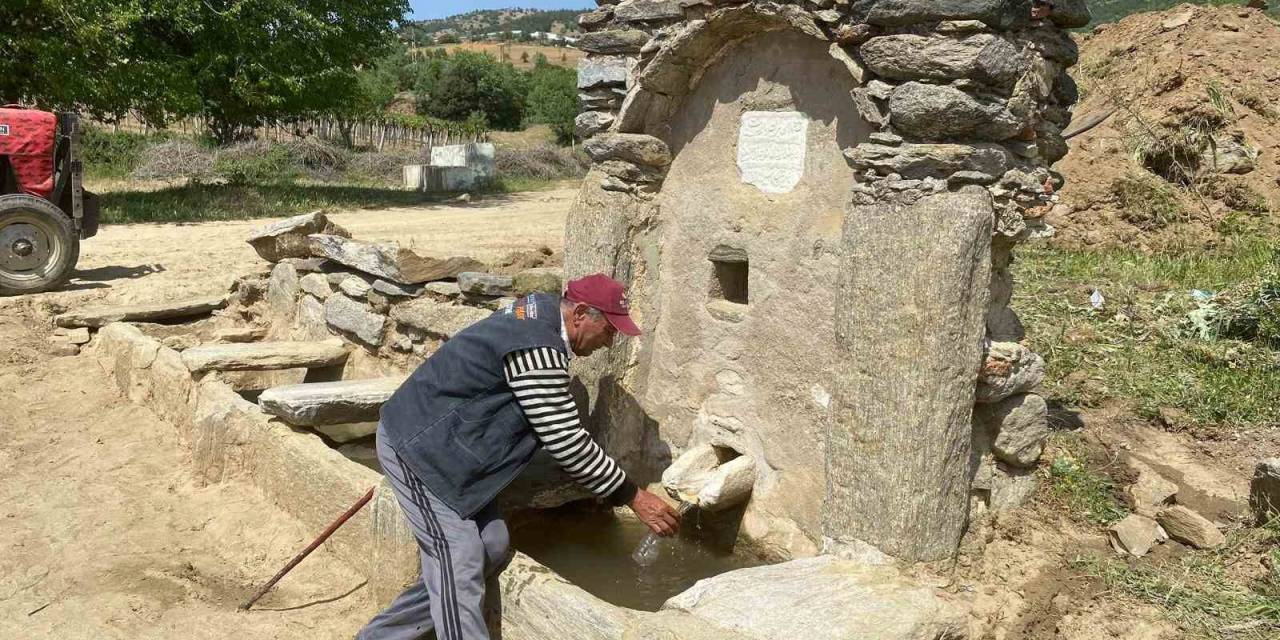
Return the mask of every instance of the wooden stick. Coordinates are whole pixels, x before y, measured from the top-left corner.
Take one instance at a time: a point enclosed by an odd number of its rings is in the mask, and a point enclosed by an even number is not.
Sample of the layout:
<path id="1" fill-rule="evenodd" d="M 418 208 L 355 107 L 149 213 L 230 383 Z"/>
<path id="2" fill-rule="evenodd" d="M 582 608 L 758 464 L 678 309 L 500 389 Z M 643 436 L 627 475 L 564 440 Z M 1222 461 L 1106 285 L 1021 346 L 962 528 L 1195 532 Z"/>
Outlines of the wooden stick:
<path id="1" fill-rule="evenodd" d="M 332 523 L 309 545 L 280 570 L 274 577 L 256 592 L 246 601 L 239 606 L 239 610 L 246 611 L 257 601 L 267 593 L 273 586 L 312 552 L 317 548 L 339 528 L 371 500 L 374 494 L 375 488 L 370 488 L 368 492 L 336 520 Z"/>

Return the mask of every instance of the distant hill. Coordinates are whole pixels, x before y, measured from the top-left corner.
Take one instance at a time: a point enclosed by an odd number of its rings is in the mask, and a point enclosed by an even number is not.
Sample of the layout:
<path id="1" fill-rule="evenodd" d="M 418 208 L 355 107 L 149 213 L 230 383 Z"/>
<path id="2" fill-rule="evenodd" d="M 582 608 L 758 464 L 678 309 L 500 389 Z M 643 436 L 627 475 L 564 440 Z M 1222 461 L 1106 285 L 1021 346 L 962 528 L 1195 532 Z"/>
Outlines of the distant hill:
<path id="1" fill-rule="evenodd" d="M 1109 23 L 1136 13 L 1165 10 L 1183 4 L 1213 5 L 1224 6 L 1242 6 L 1246 4 L 1245 0 L 1205 0 L 1197 2 L 1187 2 L 1187 0 L 1089 0 L 1088 4 L 1093 18 L 1092 24 Z M 1270 0 L 1271 7 L 1267 12 L 1273 16 L 1280 16 L 1280 0 Z"/>
<path id="2" fill-rule="evenodd" d="M 408 21 L 401 25 L 400 33 L 403 40 L 417 44 L 431 44 L 443 35 L 451 35 L 463 40 L 479 38 L 487 33 L 517 31 L 526 33 L 543 32 L 574 36 L 579 34 L 577 19 L 583 10 L 540 10 L 512 8 L 506 9 L 475 11 L 435 20 Z"/>

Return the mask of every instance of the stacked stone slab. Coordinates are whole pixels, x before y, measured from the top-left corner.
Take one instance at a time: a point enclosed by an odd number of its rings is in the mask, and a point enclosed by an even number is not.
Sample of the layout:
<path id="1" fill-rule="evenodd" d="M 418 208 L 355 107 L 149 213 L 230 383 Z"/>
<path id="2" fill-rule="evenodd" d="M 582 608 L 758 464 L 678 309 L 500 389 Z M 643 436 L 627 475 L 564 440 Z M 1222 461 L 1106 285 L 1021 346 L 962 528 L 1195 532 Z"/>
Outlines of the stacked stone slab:
<path id="1" fill-rule="evenodd" d="M 271 264 L 269 273 L 244 276 L 233 285 L 230 313 L 267 328 L 265 338 L 280 341 L 320 341 L 339 337 L 350 347 L 345 378 L 374 378 L 405 373 L 458 331 L 487 316 L 514 297 L 537 291 L 560 293 L 562 282 L 560 269 L 537 268 L 510 276 L 485 273 L 485 264 L 466 256 L 439 258 L 423 256 L 392 243 L 364 243 L 326 219 L 322 213 L 315 212 L 263 227 L 251 235 L 249 242 Z"/>
<path id="2" fill-rule="evenodd" d="M 1022 344 L 1024 329 L 1011 307 L 1013 249 L 1026 239 L 1052 232 L 1042 221 L 1063 178 L 1049 167 L 1067 152 L 1062 135 L 1078 93 L 1066 70 L 1077 61 L 1077 48 L 1065 29 L 1086 25 L 1090 18 L 1084 2 L 1058 2 L 1047 19 L 1032 19 L 1032 0 L 879 0 L 770 2 L 733 0 L 599 0 L 600 9 L 582 16 L 579 133 L 594 164 L 567 223 L 566 277 L 602 270 L 630 283 L 633 315 L 663 339 L 644 338 L 607 357 L 578 363 L 605 446 L 634 470 L 708 441 L 765 460 L 743 523 L 744 536 L 782 557 L 813 554 L 824 539 L 862 539 L 905 559 L 935 559 L 953 554 L 973 506 L 998 510 L 1016 506 L 1032 490 L 1032 474 L 1048 432 L 1046 401 L 1036 393 L 1044 362 Z M 716 281 L 734 268 L 709 249 L 716 244 L 743 252 L 741 286 L 751 285 L 748 302 L 718 299 Z M 746 131 L 766 132 L 753 144 Z"/>

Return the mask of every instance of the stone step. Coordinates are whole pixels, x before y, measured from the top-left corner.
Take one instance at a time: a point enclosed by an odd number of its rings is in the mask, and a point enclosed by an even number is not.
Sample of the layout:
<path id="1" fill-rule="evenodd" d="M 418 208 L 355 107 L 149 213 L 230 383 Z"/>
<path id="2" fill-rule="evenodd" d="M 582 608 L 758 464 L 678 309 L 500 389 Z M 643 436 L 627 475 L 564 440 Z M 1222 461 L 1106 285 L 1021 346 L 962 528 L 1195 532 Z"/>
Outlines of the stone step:
<path id="1" fill-rule="evenodd" d="M 70 311 L 55 317 L 55 324 L 60 327 L 69 328 L 87 327 L 92 328 L 100 328 L 112 322 L 155 322 L 190 318 L 207 315 L 213 311 L 226 307 L 228 296 L 220 295 L 178 301 L 126 306 L 89 308 Z"/>
<path id="2" fill-rule="evenodd" d="M 210 344 L 190 348 L 182 352 L 182 360 L 191 372 L 196 373 L 211 371 L 261 371 L 300 368 L 315 368 L 328 367 L 344 363 L 348 355 L 348 351 L 339 340 L 320 342 L 266 342 L 235 344 Z"/>
<path id="3" fill-rule="evenodd" d="M 316 426 L 371 422 L 377 420 L 381 406 L 403 382 L 403 378 L 389 377 L 385 378 L 331 382 L 295 384 L 271 388 L 264 391 L 258 399 L 259 405 L 265 413 L 276 416 L 293 425 L 312 427 Z"/>

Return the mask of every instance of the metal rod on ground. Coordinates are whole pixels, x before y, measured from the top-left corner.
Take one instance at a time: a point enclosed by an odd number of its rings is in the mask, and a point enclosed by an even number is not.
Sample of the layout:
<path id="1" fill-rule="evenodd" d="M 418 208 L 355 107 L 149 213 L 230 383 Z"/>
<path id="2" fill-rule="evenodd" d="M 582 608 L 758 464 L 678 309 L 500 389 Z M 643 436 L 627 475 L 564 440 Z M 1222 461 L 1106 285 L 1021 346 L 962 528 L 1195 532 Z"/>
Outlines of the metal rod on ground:
<path id="1" fill-rule="evenodd" d="M 239 610 L 247 610 L 258 600 L 262 597 L 280 580 L 290 571 L 319 546 L 373 498 L 375 488 L 370 488 L 368 492 L 336 520 L 332 523 L 309 545 L 280 570 L 272 579 L 263 586 L 246 601 L 239 606 Z"/>

